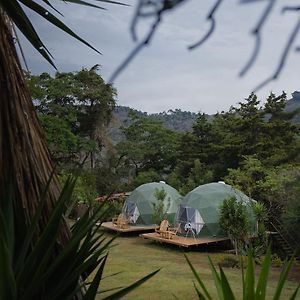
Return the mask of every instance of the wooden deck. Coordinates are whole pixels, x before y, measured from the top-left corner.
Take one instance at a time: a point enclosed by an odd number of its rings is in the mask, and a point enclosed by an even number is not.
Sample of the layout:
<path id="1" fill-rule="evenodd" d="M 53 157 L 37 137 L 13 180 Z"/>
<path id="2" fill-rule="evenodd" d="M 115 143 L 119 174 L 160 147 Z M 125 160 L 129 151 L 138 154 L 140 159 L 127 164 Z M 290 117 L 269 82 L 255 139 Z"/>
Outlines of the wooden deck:
<path id="1" fill-rule="evenodd" d="M 105 222 L 101 224 L 101 228 L 102 227 L 109 230 L 115 231 L 120 233 L 137 232 L 141 232 L 154 231 L 157 226 L 130 226 L 129 224 L 129 227 L 123 229 L 115 225 L 111 222 Z"/>
<path id="2" fill-rule="evenodd" d="M 155 233 L 149 233 L 141 234 L 140 236 L 146 239 L 149 239 L 157 241 L 162 243 L 166 243 L 188 248 L 188 247 L 206 244 L 215 243 L 222 241 L 228 240 L 230 239 L 226 237 L 222 238 L 198 238 L 179 236 L 175 236 L 170 239 L 162 238 L 159 234 L 154 232 Z"/>

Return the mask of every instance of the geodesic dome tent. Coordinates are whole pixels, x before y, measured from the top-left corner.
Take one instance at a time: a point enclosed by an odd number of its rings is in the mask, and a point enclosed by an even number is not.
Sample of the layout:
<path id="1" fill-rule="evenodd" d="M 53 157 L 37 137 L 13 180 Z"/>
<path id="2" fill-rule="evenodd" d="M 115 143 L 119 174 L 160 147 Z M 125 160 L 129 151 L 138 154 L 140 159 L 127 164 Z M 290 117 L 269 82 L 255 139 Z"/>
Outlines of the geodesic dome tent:
<path id="1" fill-rule="evenodd" d="M 247 205 L 247 209 L 250 217 L 250 221 L 253 232 L 255 231 L 256 221 L 254 213 L 251 204 L 255 201 L 250 198 L 240 191 L 222 182 L 212 183 L 199 186 L 187 194 L 183 199 L 178 209 L 176 216 L 175 226 L 180 225 L 180 233 L 184 235 L 191 235 L 199 237 L 225 237 L 226 233 L 219 227 L 219 209 L 223 201 L 231 197 L 235 197 L 237 201 L 241 201 Z"/>
<path id="2" fill-rule="evenodd" d="M 171 225 L 174 225 L 175 216 L 182 198 L 176 189 L 163 182 L 153 182 L 151 183 L 144 184 L 135 189 L 125 201 L 122 212 L 129 218 L 130 222 L 134 225 L 155 225 L 153 219 L 153 215 L 154 211 L 153 204 L 159 202 L 155 196 L 156 189 L 164 189 L 166 193 L 164 204 L 167 209 L 168 206 L 167 212 L 168 220 Z"/>

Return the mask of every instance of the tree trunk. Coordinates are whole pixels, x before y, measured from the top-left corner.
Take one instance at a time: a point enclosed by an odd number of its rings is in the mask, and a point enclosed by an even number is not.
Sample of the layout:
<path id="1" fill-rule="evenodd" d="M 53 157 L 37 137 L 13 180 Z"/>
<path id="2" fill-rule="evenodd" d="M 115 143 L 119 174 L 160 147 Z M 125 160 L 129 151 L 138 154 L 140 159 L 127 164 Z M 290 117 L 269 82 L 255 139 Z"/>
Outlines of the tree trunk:
<path id="1" fill-rule="evenodd" d="M 8 194 L 11 188 L 13 191 L 13 205 L 18 222 L 23 222 L 24 226 L 28 225 L 37 208 L 41 193 L 45 187 L 53 170 L 49 155 L 33 103 L 25 82 L 24 76 L 16 50 L 12 33 L 10 20 L 0 7 L 0 140 L 1 144 L 0 151 L 0 203 L 8 198 Z M 46 210 L 39 225 L 41 230 L 47 222 L 52 209 L 60 191 L 58 179 L 55 175 L 50 184 Z M 69 238 L 69 230 L 67 224 L 62 224 L 59 243 L 63 245 Z"/>

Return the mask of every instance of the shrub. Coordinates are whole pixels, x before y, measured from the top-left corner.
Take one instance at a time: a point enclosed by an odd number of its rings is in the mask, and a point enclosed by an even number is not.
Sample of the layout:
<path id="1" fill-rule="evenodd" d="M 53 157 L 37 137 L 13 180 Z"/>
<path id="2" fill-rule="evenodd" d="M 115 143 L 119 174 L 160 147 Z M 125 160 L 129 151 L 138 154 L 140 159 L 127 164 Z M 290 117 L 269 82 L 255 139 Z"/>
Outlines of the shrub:
<path id="1" fill-rule="evenodd" d="M 153 203 L 153 220 L 154 224 L 160 224 L 162 220 L 167 219 L 167 212 L 170 206 L 170 198 L 166 199 L 167 194 L 165 190 L 162 188 L 160 189 L 155 189 L 155 198 L 157 199 L 157 203 Z"/>
<path id="2" fill-rule="evenodd" d="M 239 268 L 240 266 L 239 260 L 235 257 L 231 256 L 227 256 L 223 258 L 218 264 L 220 267 L 231 268 Z"/>
<path id="3" fill-rule="evenodd" d="M 228 235 L 232 241 L 234 245 L 236 254 L 238 254 L 238 251 L 241 252 L 245 245 L 249 235 L 250 228 L 250 224 L 246 206 L 241 201 L 237 201 L 235 197 L 230 197 L 224 201 L 220 208 L 220 215 L 219 222 L 220 226 Z"/>

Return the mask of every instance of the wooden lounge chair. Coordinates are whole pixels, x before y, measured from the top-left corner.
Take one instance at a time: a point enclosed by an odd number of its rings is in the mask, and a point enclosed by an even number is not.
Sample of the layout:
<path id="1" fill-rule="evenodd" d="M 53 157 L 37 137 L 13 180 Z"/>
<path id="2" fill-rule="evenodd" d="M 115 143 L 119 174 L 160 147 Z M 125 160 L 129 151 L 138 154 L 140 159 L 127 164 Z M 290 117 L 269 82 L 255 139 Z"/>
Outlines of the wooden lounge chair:
<path id="1" fill-rule="evenodd" d="M 176 235 L 179 229 L 180 225 L 180 223 L 176 229 L 174 228 L 170 228 L 169 222 L 167 220 L 163 220 L 160 225 L 156 230 L 155 228 L 155 232 L 159 234 L 161 238 L 171 239 Z"/>
<path id="2" fill-rule="evenodd" d="M 114 225 L 122 229 L 125 229 L 129 227 L 129 222 L 125 214 L 122 213 L 118 215 L 119 216 L 113 218 L 112 221 L 113 225 Z"/>

